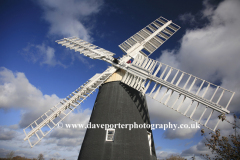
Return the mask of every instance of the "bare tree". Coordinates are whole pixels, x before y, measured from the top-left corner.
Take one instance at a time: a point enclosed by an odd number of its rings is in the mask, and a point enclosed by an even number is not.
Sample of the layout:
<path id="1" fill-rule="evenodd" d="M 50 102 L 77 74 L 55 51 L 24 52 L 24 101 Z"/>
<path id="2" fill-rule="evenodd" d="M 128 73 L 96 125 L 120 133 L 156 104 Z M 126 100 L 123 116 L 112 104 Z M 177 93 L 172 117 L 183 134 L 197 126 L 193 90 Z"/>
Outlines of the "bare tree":
<path id="1" fill-rule="evenodd" d="M 233 132 L 234 134 L 227 136 L 229 137 L 223 136 L 221 136 L 221 134 L 220 129 L 216 130 L 214 134 L 213 132 L 209 133 L 211 136 L 211 138 L 207 138 L 205 134 L 203 128 L 201 131 L 202 134 L 205 138 L 207 142 L 204 144 L 211 150 L 212 154 L 215 154 L 215 158 L 213 158 L 209 155 L 208 154 L 204 155 L 200 155 L 204 158 L 208 160 L 213 159 L 223 160 L 224 159 L 228 160 L 235 159 L 240 159 L 240 136 L 238 133 L 237 135 L 236 129 L 239 128 L 236 124 L 237 118 L 235 114 L 234 117 L 234 123 L 231 123 L 233 126 Z M 228 120 L 227 121 L 225 115 L 220 115 L 222 116 L 218 117 L 222 119 L 222 121 L 225 120 L 230 123 Z"/>
<path id="2" fill-rule="evenodd" d="M 165 159 L 168 160 L 185 160 L 185 158 L 181 157 L 178 155 L 172 155 L 168 158 Z"/>
<path id="3" fill-rule="evenodd" d="M 38 156 L 37 160 L 44 160 L 44 157 L 42 153 L 41 152 Z"/>
<path id="4" fill-rule="evenodd" d="M 195 155 L 192 156 L 194 157 L 191 157 L 192 160 L 196 160 Z"/>
<path id="5" fill-rule="evenodd" d="M 9 152 L 6 156 L 7 159 L 12 160 L 13 158 L 15 153 L 13 152 L 15 151 L 10 151 L 12 152 Z"/>

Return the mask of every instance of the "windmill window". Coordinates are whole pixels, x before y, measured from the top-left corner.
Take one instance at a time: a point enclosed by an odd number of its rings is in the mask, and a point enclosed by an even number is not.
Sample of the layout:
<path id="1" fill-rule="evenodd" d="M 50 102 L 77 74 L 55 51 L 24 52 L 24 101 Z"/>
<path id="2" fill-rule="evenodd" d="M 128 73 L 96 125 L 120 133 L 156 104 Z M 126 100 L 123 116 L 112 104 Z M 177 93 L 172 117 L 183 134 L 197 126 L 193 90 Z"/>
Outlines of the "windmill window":
<path id="1" fill-rule="evenodd" d="M 150 151 L 150 155 L 152 155 L 152 140 L 151 133 L 150 132 L 146 132 L 148 133 L 148 139 Z"/>
<path id="2" fill-rule="evenodd" d="M 107 129 L 106 134 L 106 141 L 114 141 L 115 129 Z"/>

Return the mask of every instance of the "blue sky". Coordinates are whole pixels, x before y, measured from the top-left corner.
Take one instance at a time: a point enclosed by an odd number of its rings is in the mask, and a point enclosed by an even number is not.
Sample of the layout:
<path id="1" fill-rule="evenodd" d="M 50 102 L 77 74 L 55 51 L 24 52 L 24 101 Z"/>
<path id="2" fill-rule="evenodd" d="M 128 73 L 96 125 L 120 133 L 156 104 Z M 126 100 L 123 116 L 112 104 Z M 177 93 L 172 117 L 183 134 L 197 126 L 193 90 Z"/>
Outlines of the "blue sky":
<path id="1" fill-rule="evenodd" d="M 193 1 L 189 0 L 181 1 L 174 0 L 166 1 L 153 0 L 149 1 L 145 0 L 120 0 L 81 0 L 77 1 L 71 0 L 67 1 L 59 0 L 39 0 L 35 1 L 27 0 L 16 1 L 12 0 L 2 0 L 0 4 L 0 33 L 1 37 L 0 44 L 0 151 L 0 158 L 14 150 L 16 155 L 25 156 L 30 158 L 37 157 L 38 153 L 43 153 L 47 159 L 54 158 L 76 159 L 86 130 L 74 130 L 70 133 L 64 130 L 54 130 L 43 142 L 31 149 L 27 141 L 23 141 L 24 135 L 22 129 L 89 79 L 96 73 L 101 73 L 107 68 L 108 64 L 102 61 L 89 59 L 54 42 L 65 37 L 76 36 L 114 53 L 116 57 L 124 55 L 118 45 L 160 16 L 165 17 L 182 27 L 179 31 L 151 55 L 151 58 L 180 69 L 228 89 L 237 92 L 229 108 L 230 111 L 239 114 L 239 105 L 240 57 L 240 34 L 239 30 L 240 22 L 240 2 L 236 0 L 229 0 L 221 1 L 215 0 Z M 159 129 L 153 132 L 158 158 L 164 158 L 172 154 L 179 154 L 187 158 L 204 153 L 209 153 L 208 149 L 204 146 L 203 139 L 200 135 L 200 130 L 170 130 L 164 131 Z M 148 99 L 148 105 L 151 119 L 155 123 L 194 123 L 164 106 Z M 87 123 L 97 94 L 97 92 L 90 97 L 67 119 L 65 123 Z M 231 126 L 224 123 L 218 125 L 225 135 L 231 133 Z M 230 121 L 233 118 L 229 116 Z"/>

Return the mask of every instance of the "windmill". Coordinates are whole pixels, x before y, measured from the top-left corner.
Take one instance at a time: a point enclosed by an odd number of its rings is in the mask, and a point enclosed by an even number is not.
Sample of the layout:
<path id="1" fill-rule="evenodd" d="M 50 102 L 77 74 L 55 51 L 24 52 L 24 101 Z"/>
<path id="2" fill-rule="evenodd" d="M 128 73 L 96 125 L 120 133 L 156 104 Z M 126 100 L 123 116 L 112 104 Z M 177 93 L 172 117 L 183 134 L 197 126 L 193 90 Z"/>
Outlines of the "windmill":
<path id="1" fill-rule="evenodd" d="M 209 123 L 209 119 L 214 119 L 220 115 L 230 113 L 227 109 L 235 93 L 228 90 L 170 66 L 149 58 L 150 55 L 181 28 L 170 20 L 160 17 L 151 23 L 121 44 L 119 46 L 125 55 L 119 59 L 114 58 L 114 53 L 87 42 L 76 37 L 65 38 L 55 42 L 93 59 L 103 60 L 111 64 L 103 73 L 97 73 L 85 83 L 56 105 L 24 129 L 25 136 L 24 140 L 28 140 L 31 147 L 35 146 L 44 137 L 66 118 L 69 114 L 99 87 L 99 92 L 93 108 L 92 114 L 89 122 L 102 124 L 107 122 L 110 124 L 116 123 L 137 122 L 140 124 L 150 124 L 150 118 L 148 114 L 148 108 L 146 104 L 145 95 L 157 101 L 187 117 L 209 129 L 215 131 L 221 119 Z M 134 129 L 132 131 L 110 128 L 105 131 L 104 129 L 87 129 L 78 159 L 143 159 L 156 159 L 154 143 L 151 129 Z M 133 62 L 129 63 L 131 59 Z"/>

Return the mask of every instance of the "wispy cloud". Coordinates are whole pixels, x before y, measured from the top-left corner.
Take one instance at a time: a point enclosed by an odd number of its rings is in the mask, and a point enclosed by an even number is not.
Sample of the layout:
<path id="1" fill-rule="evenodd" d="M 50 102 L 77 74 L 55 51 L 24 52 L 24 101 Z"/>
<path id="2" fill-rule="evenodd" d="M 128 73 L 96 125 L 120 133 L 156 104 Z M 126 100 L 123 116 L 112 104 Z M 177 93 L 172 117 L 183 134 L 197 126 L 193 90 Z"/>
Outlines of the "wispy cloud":
<path id="1" fill-rule="evenodd" d="M 196 21 L 195 16 L 190 13 L 187 13 L 180 15 L 179 18 L 183 23 L 187 23 L 193 25 L 197 22 Z"/>
<path id="2" fill-rule="evenodd" d="M 44 43 L 36 45 L 34 44 L 30 44 L 30 43 L 22 50 L 22 54 L 27 61 L 30 62 L 34 63 L 38 63 L 43 66 L 53 67 L 60 66 L 64 68 L 68 68 L 69 66 L 73 65 L 76 60 L 77 60 L 86 65 L 89 69 L 95 66 L 94 65 L 89 62 L 87 57 L 78 53 L 70 51 L 65 52 L 64 55 L 63 54 L 61 58 L 59 58 L 60 56 L 55 54 L 55 49 L 49 46 Z M 70 59 L 70 63 L 66 64 L 65 61 L 68 59 Z"/>
<path id="3" fill-rule="evenodd" d="M 44 11 L 44 15 L 43 17 L 50 25 L 49 34 L 51 35 L 64 36 L 68 37 L 71 36 L 76 36 L 87 41 L 92 41 L 92 39 L 90 35 L 91 31 L 88 27 L 94 24 L 86 25 L 84 22 L 88 17 L 99 12 L 103 4 L 103 0 L 79 0 L 81 1 L 71 0 L 67 1 L 67 3 L 63 0 L 55 0 L 51 1 L 47 0 L 42 0 L 38 2 Z"/>
<path id="4" fill-rule="evenodd" d="M 40 44 L 42 45 L 29 44 L 24 48 L 23 49 L 23 55 L 26 59 L 28 61 L 35 63 L 39 62 L 40 65 L 45 65 L 53 67 L 56 66 L 61 66 L 65 68 L 67 68 L 67 65 L 63 64 L 59 59 L 58 61 L 55 55 L 55 49 L 49 46 L 48 46 L 44 43 Z"/>
<path id="5" fill-rule="evenodd" d="M 55 52 L 54 48 L 47 46 L 46 47 L 44 43 L 41 45 L 36 45 L 36 47 L 40 52 L 41 56 L 42 54 L 43 56 L 42 62 L 39 63 L 44 64 L 46 64 L 52 66 L 60 65 L 64 67 L 67 67 L 61 63 L 62 62 L 56 60 L 55 56 Z"/>
<path id="6" fill-rule="evenodd" d="M 91 37 L 91 31 L 94 27 L 94 20 L 91 19 L 91 15 L 92 16 L 100 11 L 103 4 L 103 0 L 79 0 L 81 1 L 71 0 L 67 1 L 61 0 L 39 0 L 38 2 L 39 6 L 43 9 L 43 14 L 42 18 L 49 23 L 49 28 L 48 35 L 51 37 L 59 37 L 59 38 L 75 36 L 80 38 L 89 42 L 93 42 L 93 37 Z M 23 49 L 24 55 L 27 60 L 34 63 L 38 62 L 42 65 L 45 65 L 53 67 L 56 66 L 61 66 L 66 68 L 73 63 L 75 59 L 79 60 L 83 63 L 89 68 L 91 68 L 95 65 L 90 64 L 87 59 L 82 56 L 78 54 L 70 55 L 72 59 L 69 65 L 64 64 L 62 58 L 61 60 L 57 59 L 55 53 L 55 49 L 47 45 L 43 42 L 42 44 L 28 44 L 28 46 Z"/>

